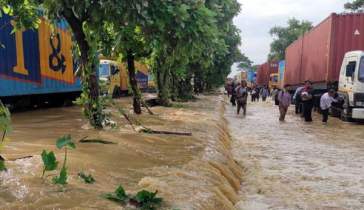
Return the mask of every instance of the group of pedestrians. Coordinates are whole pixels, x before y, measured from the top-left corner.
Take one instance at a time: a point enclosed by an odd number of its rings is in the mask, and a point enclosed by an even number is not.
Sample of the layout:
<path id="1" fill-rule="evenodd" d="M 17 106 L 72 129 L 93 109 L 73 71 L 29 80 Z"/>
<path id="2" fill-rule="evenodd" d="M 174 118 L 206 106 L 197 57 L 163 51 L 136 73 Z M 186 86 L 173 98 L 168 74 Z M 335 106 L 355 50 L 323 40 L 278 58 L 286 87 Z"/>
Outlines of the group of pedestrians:
<path id="1" fill-rule="evenodd" d="M 260 89 L 259 89 L 256 84 L 255 86 L 253 86 L 250 92 L 251 96 L 251 100 L 252 102 L 259 101 L 260 97 L 262 97 L 262 100 L 265 101 L 266 101 L 266 100 L 269 95 L 269 90 L 266 85 L 262 88 Z"/>
<path id="2" fill-rule="evenodd" d="M 295 113 L 301 115 L 305 120 L 305 122 L 313 122 L 312 115 L 312 111 L 315 104 L 315 96 L 311 81 L 307 80 L 304 86 L 298 88 L 293 96 L 293 101 L 295 105 Z M 284 121 L 289 106 L 292 102 L 291 99 L 291 95 L 289 92 L 291 89 L 291 85 L 286 84 L 283 90 L 278 93 L 279 108 L 280 112 L 280 116 L 279 120 Z M 327 93 L 323 94 L 319 100 L 319 107 L 318 107 L 323 115 L 323 119 L 322 122 L 327 122 L 330 108 L 336 108 L 331 104 L 335 101 L 333 97 L 335 97 L 336 91 L 332 89 L 327 92 Z"/>
<path id="3" fill-rule="evenodd" d="M 279 90 L 278 88 L 274 87 L 271 93 L 266 86 L 260 89 L 256 86 L 253 86 L 250 91 L 251 97 L 251 102 L 258 101 L 261 96 L 263 101 L 266 101 L 267 97 L 271 96 L 272 98 L 279 107 L 280 116 L 278 121 L 285 121 L 285 117 L 287 113 L 288 109 L 291 104 L 295 104 L 295 113 L 305 119 L 305 122 L 312 122 L 312 111 L 315 104 L 315 96 L 311 81 L 307 80 L 304 86 L 298 88 L 293 96 L 290 94 L 291 88 L 290 84 L 285 84 L 283 90 Z M 249 90 L 248 92 L 247 83 L 243 81 L 235 86 L 235 83 L 228 84 L 227 91 L 228 89 L 228 96 L 232 95 L 230 101 L 234 107 L 237 105 L 237 114 L 240 114 L 241 109 L 243 110 L 243 114 L 246 115 L 246 111 L 248 96 Z M 332 108 L 336 108 L 331 104 L 335 102 L 334 97 L 336 93 L 335 90 L 330 90 L 324 94 L 318 99 L 319 103 L 319 108 L 323 116 L 322 122 L 327 122 L 328 120 L 329 110 Z"/>

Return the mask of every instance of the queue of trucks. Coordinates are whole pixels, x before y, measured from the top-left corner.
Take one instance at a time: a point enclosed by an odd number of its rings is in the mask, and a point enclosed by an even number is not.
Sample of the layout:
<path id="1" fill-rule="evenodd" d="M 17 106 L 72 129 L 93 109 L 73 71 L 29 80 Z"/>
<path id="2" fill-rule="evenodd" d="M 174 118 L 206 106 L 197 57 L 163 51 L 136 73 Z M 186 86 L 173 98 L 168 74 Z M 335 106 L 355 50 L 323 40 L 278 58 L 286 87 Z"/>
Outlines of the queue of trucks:
<path id="1" fill-rule="evenodd" d="M 43 13 L 39 12 L 41 22 L 38 29 L 18 31 L 11 33 L 14 28 L 13 18 L 1 11 L 1 16 L 0 23 L 3 27 L 0 31 L 0 39 L 4 47 L 0 47 L 0 100 L 11 109 L 19 109 L 45 105 L 49 104 L 59 106 L 69 106 L 82 92 L 81 78 L 75 75 L 77 67 L 77 62 L 73 58 L 70 49 L 72 45 L 72 38 L 66 29 L 68 24 L 64 19 L 56 23 L 53 32 L 43 17 Z M 99 79 L 109 85 L 109 90 L 106 92 L 114 97 L 119 97 L 128 93 L 128 87 L 126 70 L 124 64 L 111 59 L 106 58 L 100 55 L 100 65 L 98 69 Z M 140 63 L 135 63 L 136 69 L 138 70 L 136 78 L 142 91 L 148 90 L 148 68 Z"/>
<path id="2" fill-rule="evenodd" d="M 285 83 L 293 86 L 292 93 L 299 87 L 304 85 L 306 80 L 313 82 L 313 87 L 317 95 L 321 94 L 331 89 L 335 89 L 338 94 L 337 100 L 342 104 L 343 111 L 341 114 L 342 119 L 349 121 L 355 119 L 364 119 L 364 13 L 352 14 L 337 14 L 333 13 L 327 18 L 287 48 L 285 61 L 274 61 L 268 62 L 258 67 L 257 72 L 257 85 L 262 86 L 267 85 L 271 89 L 275 86 L 282 89 Z"/>

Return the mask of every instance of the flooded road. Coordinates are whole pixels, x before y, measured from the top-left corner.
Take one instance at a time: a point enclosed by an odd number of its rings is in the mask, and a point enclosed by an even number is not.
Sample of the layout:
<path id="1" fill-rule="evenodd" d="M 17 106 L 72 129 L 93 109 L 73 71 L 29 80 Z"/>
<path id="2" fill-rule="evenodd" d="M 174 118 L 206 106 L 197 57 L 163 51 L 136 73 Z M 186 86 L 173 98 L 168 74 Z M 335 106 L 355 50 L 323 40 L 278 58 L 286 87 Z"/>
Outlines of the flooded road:
<path id="1" fill-rule="evenodd" d="M 294 107 L 290 107 L 286 122 L 281 124 L 278 120 L 279 114 L 278 108 L 271 102 L 248 103 L 247 117 L 236 115 L 236 109 L 227 104 L 227 110 L 226 117 L 230 123 L 229 127 L 232 137 L 232 152 L 235 159 L 243 169 L 243 179 L 242 190 L 238 195 L 242 201 L 235 206 L 239 209 L 244 210 L 288 209 L 335 210 L 364 209 L 364 126 L 353 123 L 345 123 L 336 118 L 330 118 L 328 124 L 322 124 L 320 115 L 314 114 L 314 123 L 307 124 L 294 114 Z"/>
<path id="2" fill-rule="evenodd" d="M 101 198 L 100 194 L 114 192 L 119 185 L 123 185 L 128 193 L 135 193 L 142 189 L 151 191 L 159 190 L 158 196 L 164 199 L 162 209 L 199 210 L 217 209 L 222 210 L 232 210 L 239 199 L 238 193 L 241 189 L 241 183 L 243 176 L 242 169 L 235 163 L 230 151 L 231 147 L 226 121 L 223 116 L 224 112 L 224 99 L 220 96 L 201 96 L 197 102 L 183 103 L 171 108 L 157 107 L 151 109 L 157 116 L 144 115 L 135 117 L 143 124 L 153 130 L 191 132 L 193 136 L 158 135 L 134 132 L 123 118 L 115 118 L 121 128 L 118 132 L 108 129 L 101 131 L 90 129 L 87 122 L 81 114 L 81 107 L 77 106 L 66 108 L 46 109 L 16 113 L 12 114 L 12 123 L 13 131 L 9 136 L 12 141 L 7 143 L 2 153 L 7 159 L 29 156 L 35 156 L 32 158 L 5 162 L 9 172 L 0 172 L 0 210 L 25 209 L 29 210 L 50 209 L 134 209 L 130 206 L 126 206 Z M 58 161 L 62 163 L 65 151 L 56 149 L 55 143 L 58 138 L 70 134 L 76 143 L 77 150 L 69 149 L 67 161 L 68 185 L 64 186 L 67 192 L 59 192 L 61 186 L 55 186 L 52 182 L 52 176 L 41 179 L 43 164 L 40 154 L 44 148 L 47 152 L 54 151 Z M 86 136 L 92 139 L 101 139 L 118 143 L 117 145 L 90 144 L 81 144 L 76 141 Z M 84 183 L 77 175 L 83 166 L 86 175 L 90 173 L 97 181 L 92 185 Z M 130 109 L 130 97 L 119 100 Z M 57 170 L 45 174 L 59 175 L 60 165 Z"/>

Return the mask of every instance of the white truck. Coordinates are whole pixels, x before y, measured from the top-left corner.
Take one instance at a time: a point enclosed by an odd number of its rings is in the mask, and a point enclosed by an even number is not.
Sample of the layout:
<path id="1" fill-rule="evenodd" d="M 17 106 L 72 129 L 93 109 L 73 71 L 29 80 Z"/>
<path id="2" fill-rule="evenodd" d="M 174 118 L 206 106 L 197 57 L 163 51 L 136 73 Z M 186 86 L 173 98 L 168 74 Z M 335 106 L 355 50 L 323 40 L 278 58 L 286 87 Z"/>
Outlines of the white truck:
<path id="1" fill-rule="evenodd" d="M 364 119 L 364 51 L 353 51 L 345 54 L 340 73 L 339 82 L 338 92 L 339 98 L 342 102 L 343 106 L 343 110 L 341 115 L 343 120 L 348 121 L 352 121 L 356 119 Z"/>

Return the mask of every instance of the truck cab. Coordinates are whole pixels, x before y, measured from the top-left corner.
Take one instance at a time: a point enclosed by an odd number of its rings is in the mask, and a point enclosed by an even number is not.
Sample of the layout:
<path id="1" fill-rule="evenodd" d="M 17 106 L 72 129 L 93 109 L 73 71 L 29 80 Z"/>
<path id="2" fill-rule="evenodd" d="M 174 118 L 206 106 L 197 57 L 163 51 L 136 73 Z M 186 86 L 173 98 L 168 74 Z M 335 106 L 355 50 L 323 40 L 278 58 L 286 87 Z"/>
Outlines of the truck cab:
<path id="1" fill-rule="evenodd" d="M 343 120 L 351 121 L 357 119 L 364 119 L 364 51 L 354 51 L 346 53 L 343 61 L 340 73 L 339 82 L 339 89 L 338 94 L 343 106 L 342 116 Z"/>
<path id="2" fill-rule="evenodd" d="M 99 73 L 99 77 L 100 81 L 104 81 L 106 85 L 110 86 L 109 87 L 108 90 L 104 90 L 100 93 L 103 94 L 112 94 L 113 98 L 116 98 L 121 96 L 121 90 L 120 83 L 121 85 L 120 76 L 120 70 L 118 65 L 116 61 L 108 60 L 100 60 Z"/>
<path id="3" fill-rule="evenodd" d="M 278 82 L 279 73 L 275 73 L 270 75 L 269 84 L 269 89 L 272 90 L 275 85 L 277 88 Z"/>

